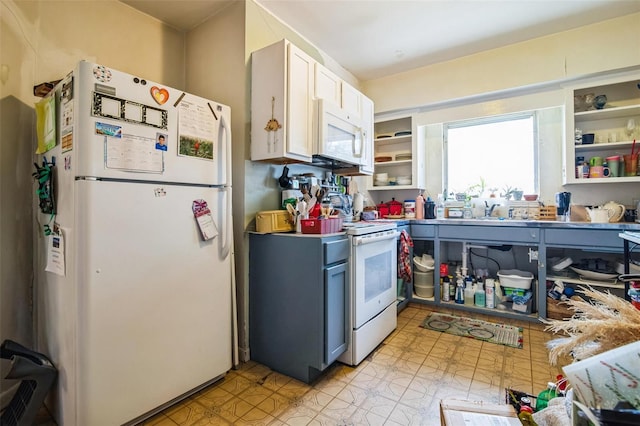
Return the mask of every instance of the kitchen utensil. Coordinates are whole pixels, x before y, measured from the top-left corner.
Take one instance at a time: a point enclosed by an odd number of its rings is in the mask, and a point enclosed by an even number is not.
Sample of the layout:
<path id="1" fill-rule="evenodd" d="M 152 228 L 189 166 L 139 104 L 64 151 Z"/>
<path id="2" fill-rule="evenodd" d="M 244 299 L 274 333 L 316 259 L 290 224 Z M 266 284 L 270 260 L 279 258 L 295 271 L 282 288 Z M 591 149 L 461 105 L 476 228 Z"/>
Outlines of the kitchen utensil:
<path id="1" fill-rule="evenodd" d="M 620 157 L 621 156 L 618 155 L 614 156 L 606 157 L 606 161 L 610 170 L 610 176 L 613 177 L 619 177 L 620 175 Z"/>
<path id="2" fill-rule="evenodd" d="M 631 155 L 627 154 L 624 155 L 625 176 L 629 177 L 636 176 L 637 172 L 638 160 L 638 154 L 636 153 Z M 633 147 L 632 150 L 633 152 Z"/>
<path id="3" fill-rule="evenodd" d="M 378 211 L 379 215 L 380 218 L 384 218 L 388 216 L 390 213 L 388 204 L 382 202 L 376 206 Z"/>
<path id="4" fill-rule="evenodd" d="M 594 166 L 590 167 L 589 177 L 592 178 L 598 178 L 609 177 L 610 175 L 610 169 L 607 167 L 601 166 Z"/>
<path id="5" fill-rule="evenodd" d="M 602 157 L 596 156 L 592 157 L 591 156 L 589 163 L 591 167 L 596 166 L 602 166 L 604 161 Z"/>
<path id="6" fill-rule="evenodd" d="M 435 202 L 429 198 L 428 198 L 426 202 L 425 203 L 425 218 L 428 219 L 435 219 L 436 217 L 435 206 Z"/>
<path id="7" fill-rule="evenodd" d="M 573 262 L 573 261 L 570 257 L 566 257 L 562 259 L 561 259 L 552 265 L 552 269 L 557 272 L 561 271 L 569 267 Z"/>
<path id="8" fill-rule="evenodd" d="M 626 209 L 624 205 L 617 203 L 613 201 L 610 201 L 605 204 L 602 207 L 610 212 L 609 217 L 609 222 L 613 223 L 621 221 L 624 216 Z"/>
<path id="9" fill-rule="evenodd" d="M 557 215 L 562 216 L 565 221 L 568 221 L 569 217 L 568 213 L 569 213 L 570 204 L 571 200 L 571 192 L 559 192 L 555 195 L 557 207 Z"/>
<path id="10" fill-rule="evenodd" d="M 375 158 L 375 162 L 388 162 L 393 160 L 394 159 L 390 156 L 378 156 L 376 157 Z"/>
<path id="11" fill-rule="evenodd" d="M 389 214 L 391 215 L 398 216 L 403 214 L 403 203 L 401 203 L 395 200 L 395 198 L 391 198 L 393 199 L 388 203 L 389 207 Z"/>
<path id="12" fill-rule="evenodd" d="M 592 223 L 609 223 L 612 213 L 612 211 L 602 208 L 596 208 L 592 209 L 587 207 L 586 210 Z"/>
<path id="13" fill-rule="evenodd" d="M 629 139 L 630 140 L 631 140 L 635 132 L 636 124 L 635 120 L 632 118 L 627 121 L 626 129 L 625 127 L 625 132 Z"/>
<path id="14" fill-rule="evenodd" d="M 595 139 L 595 134 L 593 133 L 584 133 L 582 136 L 582 144 L 593 144 Z"/>
<path id="15" fill-rule="evenodd" d="M 612 271 L 602 272 L 594 271 L 583 269 L 577 267 L 571 266 L 570 269 L 577 273 L 580 277 L 585 279 L 602 280 L 612 280 L 617 278 L 618 274 Z"/>
<path id="16" fill-rule="evenodd" d="M 289 168 L 285 165 L 283 169 L 282 173 L 278 180 L 280 186 L 284 189 L 289 188 L 292 184 L 292 180 L 288 177 Z"/>
<path id="17" fill-rule="evenodd" d="M 603 94 L 599 95 L 594 98 L 593 104 L 596 109 L 603 109 L 605 106 L 607 102 L 607 96 Z"/>

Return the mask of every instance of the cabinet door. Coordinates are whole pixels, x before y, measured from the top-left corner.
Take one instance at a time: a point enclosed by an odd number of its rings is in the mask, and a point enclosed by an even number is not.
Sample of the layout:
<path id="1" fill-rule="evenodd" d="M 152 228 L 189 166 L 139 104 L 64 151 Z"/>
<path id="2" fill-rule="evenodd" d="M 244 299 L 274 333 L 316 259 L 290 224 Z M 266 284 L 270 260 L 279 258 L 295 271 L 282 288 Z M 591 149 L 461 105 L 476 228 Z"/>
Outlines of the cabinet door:
<path id="1" fill-rule="evenodd" d="M 334 74 L 321 64 L 315 63 L 315 77 L 314 86 L 315 90 L 314 93 L 316 98 L 328 100 L 341 107 L 341 81 L 339 77 Z"/>
<path id="2" fill-rule="evenodd" d="M 288 71 L 288 90 L 287 149 L 288 153 L 308 157 L 309 162 L 312 155 L 312 148 L 313 88 L 314 60 L 294 45 L 288 44 L 288 51 L 289 64 Z"/>
<path id="3" fill-rule="evenodd" d="M 341 104 L 342 109 L 346 111 L 357 115 L 362 117 L 362 106 L 361 102 L 362 94 L 355 88 L 347 83 L 343 81 L 342 83 Z"/>
<path id="4" fill-rule="evenodd" d="M 343 263 L 332 267 L 326 268 L 324 280 L 325 312 L 324 362 L 327 366 L 337 359 L 346 349 L 348 345 L 348 317 L 349 313 L 348 304 L 348 284 L 347 263 Z"/>
<path id="5" fill-rule="evenodd" d="M 363 137 L 363 156 L 361 160 L 362 163 L 360 169 L 361 173 L 371 175 L 373 174 L 374 166 L 374 141 L 373 143 L 374 127 L 373 122 L 374 106 L 373 101 L 363 95 L 361 96 L 362 106 L 362 115 Z"/>

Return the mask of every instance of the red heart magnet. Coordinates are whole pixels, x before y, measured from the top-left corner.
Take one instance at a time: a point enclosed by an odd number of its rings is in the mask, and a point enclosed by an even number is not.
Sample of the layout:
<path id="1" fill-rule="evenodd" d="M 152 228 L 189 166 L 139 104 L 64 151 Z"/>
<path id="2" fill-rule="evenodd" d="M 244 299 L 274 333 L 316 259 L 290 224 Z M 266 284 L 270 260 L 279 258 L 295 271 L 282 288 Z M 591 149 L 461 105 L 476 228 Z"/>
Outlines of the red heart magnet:
<path id="1" fill-rule="evenodd" d="M 169 93 L 166 89 L 162 88 L 158 88 L 157 86 L 153 86 L 152 88 L 151 86 L 150 92 L 154 100 L 160 105 L 164 104 L 169 98 Z"/>

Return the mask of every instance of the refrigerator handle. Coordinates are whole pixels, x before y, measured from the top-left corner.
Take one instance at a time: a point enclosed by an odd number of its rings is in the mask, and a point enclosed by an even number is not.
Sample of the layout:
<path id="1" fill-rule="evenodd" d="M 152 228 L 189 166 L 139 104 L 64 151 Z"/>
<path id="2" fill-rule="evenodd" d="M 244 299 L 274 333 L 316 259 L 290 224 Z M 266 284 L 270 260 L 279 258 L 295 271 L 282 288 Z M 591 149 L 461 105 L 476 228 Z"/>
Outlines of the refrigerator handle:
<path id="1" fill-rule="evenodd" d="M 232 192 L 231 187 L 225 185 L 221 190 L 226 193 L 226 209 L 225 213 L 222 218 L 222 241 L 221 258 L 226 259 L 229 254 L 233 237 L 233 230 L 231 226 L 232 210 Z"/>
<path id="2" fill-rule="evenodd" d="M 231 175 L 232 157 L 231 134 L 231 129 L 229 124 L 228 124 L 224 114 L 221 114 L 221 117 L 219 129 L 218 140 L 221 141 L 222 139 L 222 133 L 224 130 L 225 138 L 224 146 L 225 156 L 225 166 L 226 180 L 224 185 L 231 186 L 232 177 Z"/>
<path id="3" fill-rule="evenodd" d="M 231 226 L 232 211 L 231 168 L 232 161 L 231 150 L 231 130 L 227 122 L 224 114 L 221 114 L 221 119 L 219 129 L 218 140 L 222 140 L 221 134 L 224 129 L 225 135 L 225 155 L 226 159 L 225 166 L 226 180 L 224 190 L 226 193 L 226 210 L 225 215 L 223 215 L 222 235 L 223 241 L 221 256 L 224 260 L 229 255 L 233 234 L 233 230 Z"/>

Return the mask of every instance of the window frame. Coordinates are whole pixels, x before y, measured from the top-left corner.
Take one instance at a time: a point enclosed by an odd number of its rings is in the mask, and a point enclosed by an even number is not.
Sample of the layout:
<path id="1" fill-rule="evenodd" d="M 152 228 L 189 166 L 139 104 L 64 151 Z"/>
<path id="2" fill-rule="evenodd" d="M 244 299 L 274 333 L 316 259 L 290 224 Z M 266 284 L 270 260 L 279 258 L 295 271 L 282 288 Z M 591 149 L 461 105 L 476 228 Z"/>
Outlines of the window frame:
<path id="1" fill-rule="evenodd" d="M 540 183 L 539 176 L 540 170 L 539 165 L 540 149 L 538 111 L 536 110 L 525 111 L 467 119 L 457 120 L 443 123 L 442 136 L 443 140 L 442 155 L 442 179 L 443 191 L 452 191 L 449 187 L 449 129 L 461 128 L 510 121 L 532 118 L 533 156 L 534 154 L 533 165 L 534 176 L 533 177 L 534 193 L 540 192 Z"/>

